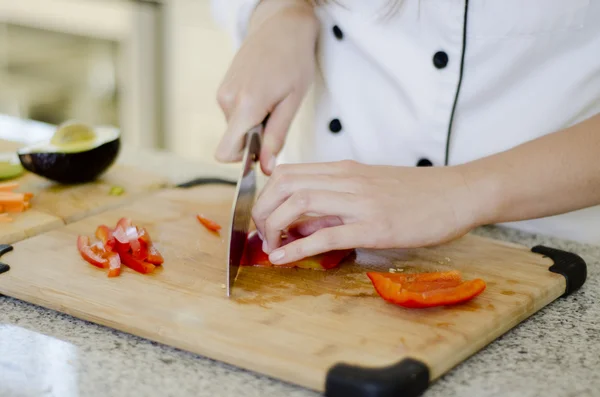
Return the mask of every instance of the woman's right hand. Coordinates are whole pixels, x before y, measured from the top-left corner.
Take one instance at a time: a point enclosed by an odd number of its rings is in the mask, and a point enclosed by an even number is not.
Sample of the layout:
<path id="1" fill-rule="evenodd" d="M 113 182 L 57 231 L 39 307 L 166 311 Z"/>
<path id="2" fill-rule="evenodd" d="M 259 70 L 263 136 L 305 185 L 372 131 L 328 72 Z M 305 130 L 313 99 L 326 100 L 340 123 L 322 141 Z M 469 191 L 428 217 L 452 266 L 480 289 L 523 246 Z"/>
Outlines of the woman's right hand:
<path id="1" fill-rule="evenodd" d="M 241 161 L 245 133 L 251 128 L 260 123 L 269 115 L 264 132 L 260 161 L 263 172 L 269 176 L 276 165 L 276 157 L 282 148 L 290 125 L 313 79 L 315 58 L 315 48 L 319 27 L 318 21 L 309 2 L 305 0 L 262 0 L 254 12 L 246 38 L 233 60 L 217 93 L 217 99 L 227 121 L 227 129 L 217 149 L 216 160 L 223 162 L 234 162 Z"/>

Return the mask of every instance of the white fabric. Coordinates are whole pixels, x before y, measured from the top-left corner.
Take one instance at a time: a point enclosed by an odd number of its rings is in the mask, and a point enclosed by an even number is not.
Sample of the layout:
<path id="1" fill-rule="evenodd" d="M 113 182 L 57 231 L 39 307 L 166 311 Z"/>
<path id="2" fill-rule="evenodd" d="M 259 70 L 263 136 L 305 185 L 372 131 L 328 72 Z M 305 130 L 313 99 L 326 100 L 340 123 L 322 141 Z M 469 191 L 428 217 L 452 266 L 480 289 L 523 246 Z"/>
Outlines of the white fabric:
<path id="1" fill-rule="evenodd" d="M 318 73 L 315 85 L 314 130 L 303 132 L 299 161 L 308 162 L 353 159 L 364 163 L 413 166 L 422 158 L 429 159 L 435 165 L 444 165 L 447 131 L 460 75 L 465 1 L 449 0 L 405 0 L 395 11 L 390 10 L 390 0 L 333 0 L 316 9 L 322 28 L 318 46 Z M 600 112 L 600 0 L 469 0 L 467 39 L 463 79 L 453 123 L 449 164 L 459 164 L 508 149 L 524 142 L 569 126 Z M 600 206 L 580 211 L 544 219 L 508 224 L 517 228 L 600 245 Z M 243 40 L 244 20 L 255 6 L 256 0 L 212 1 L 217 13 L 230 15 L 229 31 L 239 40 Z M 445 51 L 449 60 L 446 68 L 436 69 L 432 60 L 437 51 Z M 339 119 L 343 128 L 337 135 L 328 130 L 331 119 Z M 333 26 L 338 26 L 344 37 L 339 40 L 333 33 Z"/>

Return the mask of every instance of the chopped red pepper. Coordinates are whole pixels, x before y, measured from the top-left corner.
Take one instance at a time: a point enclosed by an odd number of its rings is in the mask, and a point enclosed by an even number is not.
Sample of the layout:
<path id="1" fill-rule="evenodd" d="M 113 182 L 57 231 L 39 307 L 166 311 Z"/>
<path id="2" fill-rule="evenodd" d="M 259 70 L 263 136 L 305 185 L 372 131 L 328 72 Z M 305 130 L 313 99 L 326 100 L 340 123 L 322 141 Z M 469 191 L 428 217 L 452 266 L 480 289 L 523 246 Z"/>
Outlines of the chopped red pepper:
<path id="1" fill-rule="evenodd" d="M 108 260 L 102 256 L 102 255 L 98 250 L 94 249 L 90 246 L 90 241 L 89 237 L 85 236 L 78 236 L 77 245 L 79 251 L 81 255 L 86 261 L 95 266 L 101 268 L 108 268 Z"/>
<path id="2" fill-rule="evenodd" d="M 125 252 L 120 252 L 119 255 L 123 264 L 136 271 L 140 273 L 145 274 L 151 273 L 155 269 L 155 265 L 135 258 L 129 253 Z"/>
<path id="3" fill-rule="evenodd" d="M 221 226 L 217 223 L 207 218 L 203 215 L 198 213 L 197 218 L 201 224 L 202 224 L 209 230 L 215 232 L 219 232 L 221 228 Z"/>
<path id="4" fill-rule="evenodd" d="M 371 272 L 367 273 L 377 292 L 385 301 L 409 308 L 424 308 L 437 306 L 452 305 L 464 302 L 474 298 L 485 290 L 487 284 L 481 279 L 463 281 L 459 272 L 455 271 L 441 272 L 414 274 L 406 274 Z"/>
<path id="5" fill-rule="evenodd" d="M 83 258 L 95 266 L 109 269 L 107 277 L 118 277 L 121 273 L 122 263 L 140 273 L 147 274 L 153 271 L 157 265 L 163 265 L 164 259 L 158 249 L 154 246 L 146 229 L 134 226 L 129 218 L 120 218 L 114 230 L 105 225 L 101 225 L 97 227 L 95 234 L 99 241 L 91 245 L 89 237 L 83 236 L 78 237 L 78 247 Z"/>
<path id="6" fill-rule="evenodd" d="M 349 254 L 353 250 L 337 250 L 309 257 L 288 264 L 280 265 L 276 267 L 286 268 L 299 267 L 299 268 L 319 270 L 327 270 L 338 266 Z M 250 266 L 269 267 L 274 266 L 270 261 L 267 254 L 262 249 L 262 240 L 256 231 L 249 234 L 244 253 L 241 262 L 241 266 Z M 302 237 L 301 235 L 294 230 L 290 230 L 287 234 L 286 238 L 282 240 L 282 245 L 288 244 Z"/>

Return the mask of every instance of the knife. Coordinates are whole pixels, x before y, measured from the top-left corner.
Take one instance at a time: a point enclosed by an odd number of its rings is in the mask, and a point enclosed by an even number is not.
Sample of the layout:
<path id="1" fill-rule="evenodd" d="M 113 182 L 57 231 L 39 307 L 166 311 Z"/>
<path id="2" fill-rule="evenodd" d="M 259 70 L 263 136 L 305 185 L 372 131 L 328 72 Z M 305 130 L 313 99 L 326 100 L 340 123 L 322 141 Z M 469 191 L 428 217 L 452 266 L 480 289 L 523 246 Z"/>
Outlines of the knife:
<path id="1" fill-rule="evenodd" d="M 258 160 L 261 147 L 261 138 L 266 120 L 254 127 L 247 132 L 242 162 L 242 170 L 236 185 L 235 196 L 231 214 L 231 228 L 230 226 L 227 276 L 228 280 L 227 284 L 227 296 L 230 297 L 233 285 L 239 270 L 240 263 L 244 250 L 247 239 L 251 216 L 251 212 L 255 197 L 256 189 L 256 172 L 255 165 Z"/>

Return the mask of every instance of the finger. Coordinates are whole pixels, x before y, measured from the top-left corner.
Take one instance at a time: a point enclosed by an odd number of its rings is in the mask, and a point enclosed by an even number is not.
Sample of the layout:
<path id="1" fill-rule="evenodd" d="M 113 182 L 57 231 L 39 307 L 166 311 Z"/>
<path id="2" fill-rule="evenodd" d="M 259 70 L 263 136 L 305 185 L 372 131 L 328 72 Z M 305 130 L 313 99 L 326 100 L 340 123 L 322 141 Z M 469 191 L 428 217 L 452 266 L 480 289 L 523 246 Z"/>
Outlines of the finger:
<path id="1" fill-rule="evenodd" d="M 317 190 L 339 192 L 352 193 L 357 192 L 358 187 L 357 182 L 349 178 L 337 177 L 329 175 L 299 175 L 290 174 L 277 178 L 272 177 L 262 190 L 257 199 L 252 212 L 253 219 L 257 229 L 263 233 L 265 228 L 265 221 L 268 216 L 294 193 L 303 190 Z"/>
<path id="2" fill-rule="evenodd" d="M 268 113 L 266 109 L 256 106 L 250 101 L 245 103 L 239 103 L 237 107 L 233 110 L 229 118 L 226 131 L 218 146 L 215 156 L 218 161 L 225 162 L 236 162 L 241 160 L 243 156 L 243 150 L 246 132 L 254 126 L 262 122 Z"/>
<path id="3" fill-rule="evenodd" d="M 276 158 L 283 146 L 292 121 L 298 109 L 300 102 L 296 95 L 291 94 L 278 104 L 271 113 L 265 128 L 260 157 L 261 166 L 263 171 L 266 175 L 271 175 L 276 165 Z"/>
<path id="4" fill-rule="evenodd" d="M 318 217 L 311 217 L 300 221 L 296 223 L 293 227 L 297 232 L 299 234 L 304 237 L 308 236 L 324 228 L 339 226 L 343 224 L 342 219 L 337 216 L 322 216 Z"/>
<path id="5" fill-rule="evenodd" d="M 359 210 L 357 196 L 347 193 L 336 192 L 317 190 L 301 190 L 293 194 L 271 213 L 266 220 L 264 229 L 262 232 L 265 237 L 267 254 L 279 247 L 281 242 L 281 233 L 285 230 L 301 216 L 307 213 L 313 213 L 325 216 L 337 216 L 343 220 Z"/>
<path id="6" fill-rule="evenodd" d="M 362 224 L 356 223 L 332 227 L 322 229 L 306 237 L 294 241 L 271 252 L 269 256 L 269 260 L 276 265 L 286 264 L 312 256 L 336 250 L 350 249 L 359 248 L 363 236 L 367 234 L 366 226 Z"/>

